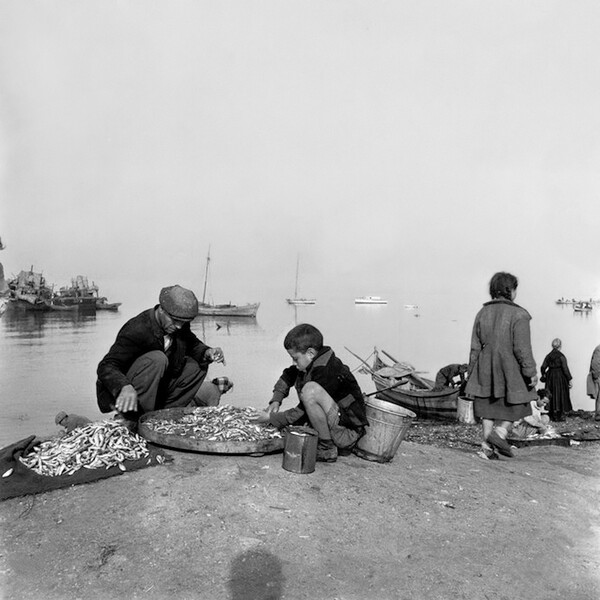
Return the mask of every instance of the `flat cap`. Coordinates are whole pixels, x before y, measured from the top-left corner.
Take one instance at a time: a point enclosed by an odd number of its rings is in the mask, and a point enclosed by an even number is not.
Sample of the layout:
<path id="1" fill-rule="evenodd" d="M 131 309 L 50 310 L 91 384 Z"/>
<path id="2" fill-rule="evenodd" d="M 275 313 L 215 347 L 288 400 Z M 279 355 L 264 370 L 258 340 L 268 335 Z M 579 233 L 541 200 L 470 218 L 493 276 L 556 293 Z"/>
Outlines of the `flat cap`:
<path id="1" fill-rule="evenodd" d="M 68 416 L 66 412 L 62 411 L 58 413 L 57 414 L 55 418 L 55 424 L 58 425 L 59 425 L 62 420 Z"/>
<path id="2" fill-rule="evenodd" d="M 159 304 L 169 315 L 177 319 L 192 321 L 198 314 L 198 300 L 193 292 L 178 285 L 173 285 L 162 289 L 159 298 Z"/>

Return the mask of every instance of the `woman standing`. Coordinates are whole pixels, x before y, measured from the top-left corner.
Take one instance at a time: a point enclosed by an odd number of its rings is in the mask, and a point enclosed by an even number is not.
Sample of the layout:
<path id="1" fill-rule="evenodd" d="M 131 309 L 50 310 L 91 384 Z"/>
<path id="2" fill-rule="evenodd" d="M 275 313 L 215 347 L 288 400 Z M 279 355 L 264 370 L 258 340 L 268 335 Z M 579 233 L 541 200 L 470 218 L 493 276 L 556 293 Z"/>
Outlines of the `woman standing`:
<path id="1" fill-rule="evenodd" d="M 572 376 L 569 370 L 566 358 L 561 351 L 562 341 L 557 338 L 552 341 L 552 350 L 545 358 L 541 367 L 541 382 L 545 382 L 545 389 L 551 392 L 551 399 L 548 408 L 551 421 L 564 421 L 564 413 L 572 411 L 572 406 L 570 398 L 570 392 Z"/>
<path id="2" fill-rule="evenodd" d="M 525 309 L 515 304 L 518 280 L 513 274 L 498 271 L 492 278 L 489 285 L 490 301 L 484 304 L 476 316 L 472 333 L 468 378 L 465 394 L 474 401 L 474 415 L 482 420 L 482 450 L 487 458 L 498 458 L 496 451 L 507 457 L 514 456 L 511 447 L 505 439 L 513 422 L 531 414 L 530 402 L 537 398 L 535 387 L 537 383 L 536 367 L 531 346 L 529 322 L 532 318 Z"/>

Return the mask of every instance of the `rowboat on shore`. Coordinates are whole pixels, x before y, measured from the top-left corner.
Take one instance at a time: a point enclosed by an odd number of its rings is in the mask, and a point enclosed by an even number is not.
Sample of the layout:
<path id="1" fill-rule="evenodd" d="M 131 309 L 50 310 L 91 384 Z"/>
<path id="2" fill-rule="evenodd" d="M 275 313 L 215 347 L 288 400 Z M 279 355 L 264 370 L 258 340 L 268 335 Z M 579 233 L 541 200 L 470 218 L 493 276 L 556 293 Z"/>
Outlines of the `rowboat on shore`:
<path id="1" fill-rule="evenodd" d="M 447 387 L 436 389 L 434 381 L 423 377 L 409 363 L 397 361 L 382 349 L 381 353 L 375 348 L 373 354 L 373 360 L 371 365 L 358 357 L 369 372 L 377 390 L 376 397 L 412 411 L 421 419 L 446 420 L 457 420 L 457 412 L 459 389 Z M 382 359 L 381 354 L 385 355 L 389 361 Z"/>
<path id="2" fill-rule="evenodd" d="M 381 357 L 379 351 L 375 349 L 371 376 L 378 392 L 376 397 L 414 411 L 418 418 L 443 420 L 448 419 L 453 420 L 457 419 L 457 408 L 459 389 L 447 387 L 436 389 L 433 381 L 422 377 L 406 363 L 400 363 L 384 351 L 382 352 L 393 364 L 386 363 Z"/>

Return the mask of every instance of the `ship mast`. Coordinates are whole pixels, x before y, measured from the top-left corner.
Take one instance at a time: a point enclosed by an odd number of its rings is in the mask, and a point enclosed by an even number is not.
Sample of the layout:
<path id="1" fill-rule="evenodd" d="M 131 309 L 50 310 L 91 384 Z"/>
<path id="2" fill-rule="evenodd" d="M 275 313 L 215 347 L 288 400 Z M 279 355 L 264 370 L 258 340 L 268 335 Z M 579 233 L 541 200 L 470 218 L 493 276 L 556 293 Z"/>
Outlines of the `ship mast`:
<path id="1" fill-rule="evenodd" d="M 294 298 L 297 299 L 298 297 L 298 284 L 299 264 L 299 256 L 298 254 L 297 261 L 296 278 L 295 285 L 295 289 Z"/>
<path id="2" fill-rule="evenodd" d="M 202 303 L 205 304 L 206 292 L 207 286 L 208 274 L 210 258 L 210 244 L 209 247 L 206 261 L 206 265 L 204 283 L 203 294 L 202 299 Z"/>

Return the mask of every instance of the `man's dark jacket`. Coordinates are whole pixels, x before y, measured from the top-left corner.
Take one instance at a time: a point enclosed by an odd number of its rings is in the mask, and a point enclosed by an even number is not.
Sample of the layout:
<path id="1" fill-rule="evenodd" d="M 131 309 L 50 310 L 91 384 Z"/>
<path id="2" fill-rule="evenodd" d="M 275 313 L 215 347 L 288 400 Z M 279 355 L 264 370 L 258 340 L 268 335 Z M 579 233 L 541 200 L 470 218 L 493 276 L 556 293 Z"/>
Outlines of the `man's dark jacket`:
<path id="1" fill-rule="evenodd" d="M 117 335 L 115 342 L 97 367 L 97 400 L 101 412 L 105 413 L 114 410 L 113 405 L 122 388 L 130 383 L 126 374 L 136 359 L 151 351 L 164 351 L 164 339 L 165 333 L 156 319 L 156 306 L 143 312 L 126 322 Z M 194 359 L 202 369 L 208 370 L 208 362 L 205 358 L 205 352 L 209 347 L 202 342 L 191 332 L 190 324 L 186 323 L 181 329 L 171 335 L 172 343 L 167 353 L 168 367 L 165 378 L 171 379 L 178 376 L 181 372 L 188 356 Z"/>

